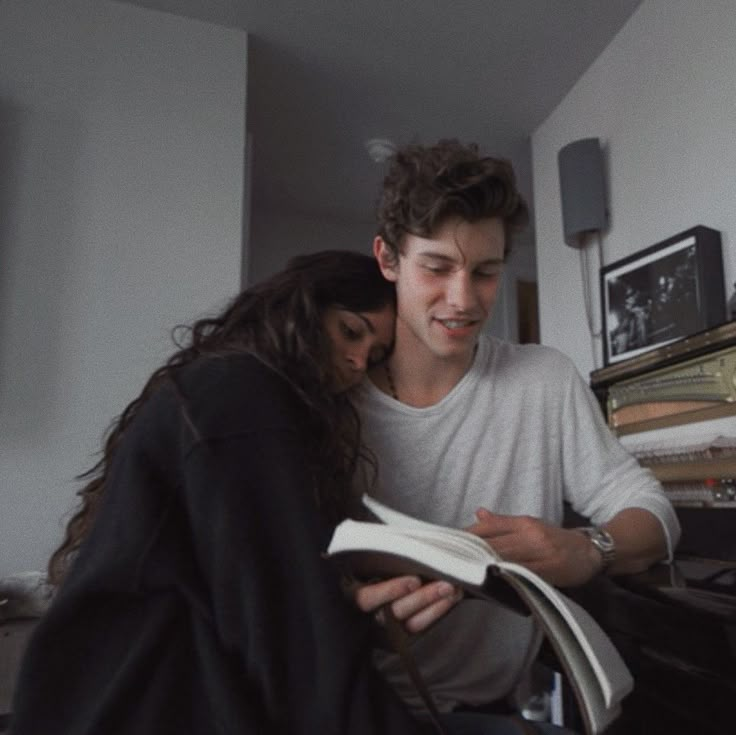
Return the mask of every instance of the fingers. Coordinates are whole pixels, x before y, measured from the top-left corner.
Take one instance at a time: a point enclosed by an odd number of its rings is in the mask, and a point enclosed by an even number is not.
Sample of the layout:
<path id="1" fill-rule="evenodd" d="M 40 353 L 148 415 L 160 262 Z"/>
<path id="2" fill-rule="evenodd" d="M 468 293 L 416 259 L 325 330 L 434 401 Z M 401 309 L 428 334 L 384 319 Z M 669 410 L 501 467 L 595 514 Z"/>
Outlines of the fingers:
<path id="1" fill-rule="evenodd" d="M 378 622 L 383 623 L 382 614 L 379 609 L 386 603 L 391 603 L 391 609 L 394 615 L 404 626 L 408 632 L 417 633 L 425 630 L 447 613 L 462 597 L 462 592 L 447 582 L 439 581 L 422 585 L 418 577 L 400 577 L 360 587 L 355 594 L 355 600 L 359 608 L 365 612 L 374 612 L 379 610 L 376 615 Z"/>
<path id="2" fill-rule="evenodd" d="M 372 612 L 389 602 L 397 600 L 418 590 L 421 586 L 421 580 L 414 576 L 405 576 L 360 586 L 355 590 L 354 599 L 359 608 L 364 612 Z"/>
<path id="3" fill-rule="evenodd" d="M 487 538 L 492 538 L 496 536 L 518 532 L 520 522 L 524 523 L 525 516 L 512 516 L 495 513 L 481 507 L 475 512 L 477 522 L 465 528 L 466 531 Z"/>
<path id="4" fill-rule="evenodd" d="M 412 593 L 393 601 L 392 610 L 398 620 L 406 621 L 424 610 L 453 597 L 456 591 L 453 585 L 445 581 L 429 582 Z"/>
<path id="5" fill-rule="evenodd" d="M 415 593 L 415 597 L 421 594 L 422 599 L 419 604 L 408 605 L 408 598 L 396 602 L 392 607 L 397 618 L 403 621 L 405 629 L 411 633 L 418 633 L 427 629 L 450 611 L 462 598 L 462 591 L 445 582 L 439 582 L 426 585 Z M 404 604 L 403 611 L 397 614 L 395 609 L 400 602 Z"/>

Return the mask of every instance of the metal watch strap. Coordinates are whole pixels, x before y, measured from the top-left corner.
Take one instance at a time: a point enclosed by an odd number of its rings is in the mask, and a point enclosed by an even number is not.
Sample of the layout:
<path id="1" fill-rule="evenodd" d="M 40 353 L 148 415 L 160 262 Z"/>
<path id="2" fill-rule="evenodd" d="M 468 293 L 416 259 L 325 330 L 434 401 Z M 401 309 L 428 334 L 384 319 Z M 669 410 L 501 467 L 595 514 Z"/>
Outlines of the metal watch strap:
<path id="1" fill-rule="evenodd" d="M 586 535 L 601 555 L 603 564 L 601 570 L 602 571 L 609 567 L 616 557 L 616 553 L 615 542 L 612 536 L 605 530 L 596 526 L 587 526 L 574 529 Z"/>

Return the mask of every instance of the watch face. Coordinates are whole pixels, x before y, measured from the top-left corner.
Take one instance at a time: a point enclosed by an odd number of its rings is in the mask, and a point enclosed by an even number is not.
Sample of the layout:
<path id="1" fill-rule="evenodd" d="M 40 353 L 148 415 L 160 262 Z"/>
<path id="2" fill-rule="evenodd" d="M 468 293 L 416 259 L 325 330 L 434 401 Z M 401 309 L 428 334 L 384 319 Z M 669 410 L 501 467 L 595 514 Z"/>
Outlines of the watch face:
<path id="1" fill-rule="evenodd" d="M 601 529 L 596 529 L 594 533 L 591 537 L 598 544 L 603 548 L 613 550 L 615 545 L 612 538 L 609 533 Z"/>
<path id="2" fill-rule="evenodd" d="M 591 542 L 600 552 L 604 563 L 604 567 L 609 565 L 615 558 L 615 543 L 611 535 L 606 531 L 600 528 L 594 527 L 587 527 L 579 529 L 588 536 Z"/>

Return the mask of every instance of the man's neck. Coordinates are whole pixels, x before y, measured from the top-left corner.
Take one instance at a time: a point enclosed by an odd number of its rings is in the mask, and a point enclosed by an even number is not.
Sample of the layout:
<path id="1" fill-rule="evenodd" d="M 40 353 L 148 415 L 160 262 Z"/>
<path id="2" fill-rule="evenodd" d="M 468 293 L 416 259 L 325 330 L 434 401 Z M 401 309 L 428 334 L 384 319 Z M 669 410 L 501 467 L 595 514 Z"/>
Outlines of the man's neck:
<path id="1" fill-rule="evenodd" d="M 439 357 L 431 353 L 422 345 L 418 345 L 410 338 L 402 338 L 402 334 L 397 334 L 395 348 L 387 362 L 372 371 L 371 380 L 379 389 L 403 403 L 413 407 L 422 408 L 434 405 L 443 399 L 456 386 L 471 367 L 475 350 L 452 359 Z"/>

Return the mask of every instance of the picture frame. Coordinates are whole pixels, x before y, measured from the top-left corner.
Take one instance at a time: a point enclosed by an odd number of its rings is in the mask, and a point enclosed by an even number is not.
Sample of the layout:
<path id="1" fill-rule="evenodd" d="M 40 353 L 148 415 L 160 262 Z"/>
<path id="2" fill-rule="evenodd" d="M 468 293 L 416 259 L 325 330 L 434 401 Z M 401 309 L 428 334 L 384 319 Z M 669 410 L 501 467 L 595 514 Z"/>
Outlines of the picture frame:
<path id="1" fill-rule="evenodd" d="M 699 225 L 671 237 L 600 269 L 602 332 L 604 365 L 612 365 L 727 322 L 721 239 L 719 231 Z"/>

